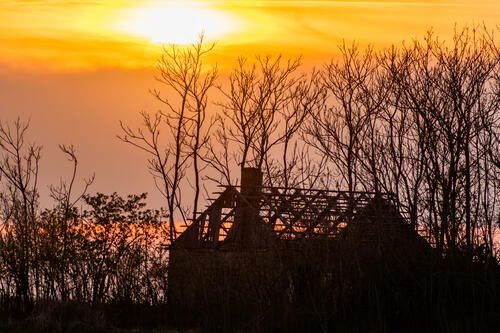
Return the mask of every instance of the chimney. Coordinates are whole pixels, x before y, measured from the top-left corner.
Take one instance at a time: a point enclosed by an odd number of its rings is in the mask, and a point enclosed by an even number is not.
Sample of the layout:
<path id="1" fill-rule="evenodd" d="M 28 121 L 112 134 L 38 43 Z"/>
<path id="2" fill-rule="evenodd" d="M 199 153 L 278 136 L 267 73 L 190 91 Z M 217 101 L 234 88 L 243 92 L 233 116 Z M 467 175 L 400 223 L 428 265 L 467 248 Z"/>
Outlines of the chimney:
<path id="1" fill-rule="evenodd" d="M 231 241 L 233 245 L 239 248 L 254 248 L 259 246 L 261 236 L 259 235 L 256 218 L 256 208 L 258 211 L 260 204 L 260 193 L 262 185 L 262 172 L 256 168 L 241 168 L 241 187 L 240 192 L 247 202 L 241 201 L 237 203 L 237 206 L 235 210 L 234 225 L 230 233 L 226 239 L 226 241 Z"/>
<path id="2" fill-rule="evenodd" d="M 241 170 L 241 194 L 245 196 L 252 197 L 259 195 L 262 186 L 262 182 L 263 176 L 261 171 L 257 168 L 243 167 Z"/>

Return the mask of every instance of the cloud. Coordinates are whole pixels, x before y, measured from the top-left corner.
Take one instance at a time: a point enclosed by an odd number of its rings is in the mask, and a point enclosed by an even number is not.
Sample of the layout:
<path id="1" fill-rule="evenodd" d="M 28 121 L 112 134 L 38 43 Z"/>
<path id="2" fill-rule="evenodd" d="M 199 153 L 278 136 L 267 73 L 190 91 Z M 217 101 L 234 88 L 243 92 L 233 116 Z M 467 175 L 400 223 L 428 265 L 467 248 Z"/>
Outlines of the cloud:
<path id="1" fill-rule="evenodd" d="M 446 0 L 424 1 L 417 0 L 397 1 L 391 1 L 369 0 L 362 1 L 352 0 L 343 1 L 327 0 L 235 0 L 231 1 L 219 1 L 227 6 L 261 7 L 328 7 L 351 6 L 380 6 L 384 7 L 391 6 L 409 6 L 430 7 L 434 6 L 447 7 L 476 6 L 482 6 L 497 5 L 497 0 L 487 0 L 479 3 L 476 1 L 458 0 L 452 1 Z"/>
<path id="2" fill-rule="evenodd" d="M 79 6 L 87 6 L 91 5 L 93 6 L 102 4 L 102 1 L 89 0 L 73 1 L 51 0 L 4 0 L 2 4 L 4 6 L 8 6 L 12 7 L 17 6 L 34 6 L 32 5 L 47 7 L 58 7 Z"/>

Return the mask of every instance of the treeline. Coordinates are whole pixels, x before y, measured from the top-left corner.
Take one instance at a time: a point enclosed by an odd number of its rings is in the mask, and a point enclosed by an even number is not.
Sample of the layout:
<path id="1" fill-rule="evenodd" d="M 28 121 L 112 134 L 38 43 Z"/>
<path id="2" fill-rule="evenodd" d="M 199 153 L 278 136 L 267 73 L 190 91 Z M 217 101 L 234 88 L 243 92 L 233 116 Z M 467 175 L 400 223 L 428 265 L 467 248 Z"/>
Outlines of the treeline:
<path id="1" fill-rule="evenodd" d="M 168 47 L 158 66 L 158 80 L 166 86 L 167 92 L 153 91 L 156 98 L 165 105 L 165 110 L 152 114 L 142 113 L 143 126 L 135 130 L 123 124 L 122 140 L 149 153 L 148 166 L 168 203 L 171 234 L 175 238 L 174 219 L 187 221 L 194 219 L 202 201 L 203 180 L 224 184 L 237 184 L 241 166 L 257 167 L 264 172 L 266 185 L 273 186 L 392 192 L 403 206 L 412 224 L 427 236 L 428 240 L 443 253 L 462 252 L 480 261 L 497 256 L 500 212 L 499 200 L 500 162 L 500 47 L 493 34 L 484 27 L 456 29 L 451 41 L 442 41 L 430 31 L 423 39 L 380 50 L 344 44 L 339 47 L 339 55 L 327 64 L 309 71 L 302 69 L 300 60 L 280 57 L 258 57 L 254 62 L 241 58 L 228 76 L 218 76 L 217 67 L 203 63 L 215 46 L 203 44 L 203 38 L 189 48 Z"/>
<path id="2" fill-rule="evenodd" d="M 167 48 L 158 64 L 158 79 L 168 91 L 152 91 L 154 95 L 166 108 L 153 114 L 141 113 L 143 124 L 136 129 L 123 124 L 120 139 L 148 154 L 147 166 L 165 199 L 166 211 L 152 211 L 144 208 L 145 195 L 119 196 L 87 193 L 93 179 L 86 180 L 83 193 L 74 193 L 78 161 L 73 146 L 60 146 L 73 163 L 74 171 L 70 179 L 49 189 L 55 206 L 47 210 L 39 207 L 38 174 L 41 148 L 27 140 L 28 125 L 20 121 L 0 126 L 0 308 L 2 314 L 30 313 L 44 304 L 84 304 L 94 308 L 106 304 L 160 306 L 168 303 L 167 246 L 179 234 L 175 222 L 193 220 L 206 202 L 206 184 L 236 184 L 242 167 L 258 167 L 264 172 L 266 185 L 274 186 L 393 192 L 412 223 L 445 258 L 460 257 L 485 266 L 497 265 L 500 221 L 500 45 L 486 28 L 474 27 L 456 31 L 451 41 L 442 41 L 431 33 L 423 39 L 380 50 L 344 44 L 339 49 L 340 56 L 316 69 L 306 70 L 299 59 L 266 56 L 250 60 L 241 58 L 227 77 L 218 73 L 217 68 L 206 63 L 215 46 L 205 44 L 202 36 L 197 44 L 182 48 L 174 46 Z"/>

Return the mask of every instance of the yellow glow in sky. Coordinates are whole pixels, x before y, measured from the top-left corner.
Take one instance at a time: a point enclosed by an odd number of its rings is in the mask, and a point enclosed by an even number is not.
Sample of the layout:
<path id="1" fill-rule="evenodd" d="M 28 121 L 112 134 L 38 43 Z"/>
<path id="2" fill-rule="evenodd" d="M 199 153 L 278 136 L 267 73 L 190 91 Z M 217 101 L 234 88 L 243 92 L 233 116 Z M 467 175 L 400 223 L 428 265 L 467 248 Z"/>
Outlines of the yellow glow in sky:
<path id="1" fill-rule="evenodd" d="M 238 20 L 235 16 L 224 11 L 211 8 L 205 3 L 188 2 L 176 1 L 163 3 L 153 2 L 137 8 L 132 8 L 123 10 L 114 27 L 120 32 L 147 38 L 153 43 L 164 43 L 187 44 L 191 43 L 196 40 L 201 32 L 204 32 L 206 39 L 214 41 L 225 38 L 228 34 L 233 33 L 239 29 Z"/>
<path id="2" fill-rule="evenodd" d="M 449 39 L 456 24 L 460 27 L 485 23 L 490 29 L 497 29 L 500 19 L 500 0 L 478 0 L 333 1 L 228 0 L 169 1 L 165 0 L 0 0 L 0 64 L 6 63 L 11 66 L 41 69 L 94 69 L 110 67 L 127 68 L 153 67 L 161 52 L 161 43 L 189 43 L 195 41 L 203 30 L 207 40 L 218 41 L 214 56 L 219 63 L 234 61 L 235 57 L 282 53 L 286 56 L 303 55 L 314 63 L 324 61 L 332 57 L 338 50 L 337 46 L 344 40 L 377 47 L 384 47 L 422 37 L 431 28 L 443 39 Z"/>

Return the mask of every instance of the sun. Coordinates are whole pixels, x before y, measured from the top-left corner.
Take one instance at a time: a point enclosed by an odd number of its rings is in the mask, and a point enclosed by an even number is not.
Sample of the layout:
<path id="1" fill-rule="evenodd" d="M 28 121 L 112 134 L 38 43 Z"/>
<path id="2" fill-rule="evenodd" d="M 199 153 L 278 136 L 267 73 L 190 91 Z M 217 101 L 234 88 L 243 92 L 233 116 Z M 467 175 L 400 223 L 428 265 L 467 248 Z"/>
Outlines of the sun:
<path id="1" fill-rule="evenodd" d="M 229 13 L 216 9 L 208 7 L 206 3 L 186 2 L 167 2 L 165 3 L 152 3 L 148 6 L 124 10 L 115 27 L 120 31 L 129 34 L 149 39 L 151 43 L 161 43 L 188 44 L 194 42 L 203 31 L 205 38 L 209 40 L 216 40 L 221 38 L 237 29 L 237 19 Z"/>

